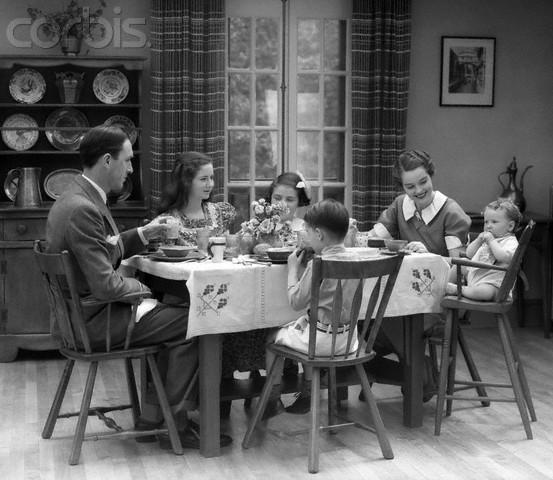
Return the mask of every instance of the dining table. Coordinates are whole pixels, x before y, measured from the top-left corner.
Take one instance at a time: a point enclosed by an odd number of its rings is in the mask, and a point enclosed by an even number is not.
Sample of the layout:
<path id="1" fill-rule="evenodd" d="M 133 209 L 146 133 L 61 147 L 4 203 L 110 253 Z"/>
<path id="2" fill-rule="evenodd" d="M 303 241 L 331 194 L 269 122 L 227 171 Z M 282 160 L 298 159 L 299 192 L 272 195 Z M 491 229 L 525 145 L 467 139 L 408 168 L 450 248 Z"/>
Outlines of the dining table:
<path id="1" fill-rule="evenodd" d="M 189 298 L 188 338 L 199 338 L 199 395 L 200 453 L 206 457 L 220 456 L 220 418 L 219 414 L 222 348 L 222 335 L 226 333 L 281 326 L 298 318 L 302 312 L 294 311 L 289 304 L 287 294 L 287 264 L 266 262 L 242 256 L 231 261 L 215 262 L 203 260 L 163 261 L 160 256 L 138 255 L 125 260 L 123 264 L 130 274 L 138 271 L 153 290 L 159 290 Z M 432 253 L 405 255 L 386 312 L 386 317 L 403 317 L 405 353 L 403 383 L 403 424 L 410 428 L 422 426 L 423 406 L 423 371 L 425 344 L 423 332 L 424 314 L 441 312 L 440 301 L 444 295 L 450 266 L 445 258 Z M 351 251 L 354 258 L 364 258 L 354 247 Z"/>

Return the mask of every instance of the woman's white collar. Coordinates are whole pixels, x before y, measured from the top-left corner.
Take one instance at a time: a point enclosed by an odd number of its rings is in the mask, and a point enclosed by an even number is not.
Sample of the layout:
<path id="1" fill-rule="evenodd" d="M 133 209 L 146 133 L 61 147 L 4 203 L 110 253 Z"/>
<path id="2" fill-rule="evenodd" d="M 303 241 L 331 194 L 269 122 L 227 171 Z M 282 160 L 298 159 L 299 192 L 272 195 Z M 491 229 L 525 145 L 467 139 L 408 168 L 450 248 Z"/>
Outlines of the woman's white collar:
<path id="1" fill-rule="evenodd" d="M 434 197 L 430 205 L 429 205 L 421 211 L 421 218 L 427 225 L 438 213 L 447 200 L 448 197 L 438 191 L 434 191 Z M 414 201 L 407 195 L 405 195 L 402 207 L 404 217 L 406 221 L 410 220 L 417 212 Z"/>

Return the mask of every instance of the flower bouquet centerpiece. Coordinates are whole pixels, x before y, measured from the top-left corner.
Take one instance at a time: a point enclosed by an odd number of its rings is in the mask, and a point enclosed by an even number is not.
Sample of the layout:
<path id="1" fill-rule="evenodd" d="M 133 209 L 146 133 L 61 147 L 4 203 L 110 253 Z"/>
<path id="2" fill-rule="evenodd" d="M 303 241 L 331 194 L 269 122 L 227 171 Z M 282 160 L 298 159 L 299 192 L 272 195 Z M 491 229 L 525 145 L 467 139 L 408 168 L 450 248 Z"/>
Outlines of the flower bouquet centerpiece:
<path id="1" fill-rule="evenodd" d="M 290 245 L 293 241 L 293 233 L 291 227 L 291 221 L 282 219 L 291 212 L 284 202 L 272 204 L 263 199 L 252 202 L 253 217 L 249 220 L 242 223 L 239 234 L 243 237 L 251 236 L 256 244 L 254 252 L 258 254 L 265 254 L 267 249 L 273 246 L 277 246 Z"/>

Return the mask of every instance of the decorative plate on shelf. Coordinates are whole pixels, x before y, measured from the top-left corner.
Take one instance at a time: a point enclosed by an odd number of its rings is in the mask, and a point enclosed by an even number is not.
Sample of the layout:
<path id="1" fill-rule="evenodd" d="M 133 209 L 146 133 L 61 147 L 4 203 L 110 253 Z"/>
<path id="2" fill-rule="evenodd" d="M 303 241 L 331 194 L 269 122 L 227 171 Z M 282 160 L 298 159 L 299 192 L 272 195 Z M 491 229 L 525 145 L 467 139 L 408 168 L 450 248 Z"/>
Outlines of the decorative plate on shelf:
<path id="1" fill-rule="evenodd" d="M 129 84 L 128 80 L 124 74 L 118 70 L 114 69 L 106 69 L 99 72 L 94 79 L 93 84 L 93 91 L 96 97 L 102 102 L 106 104 L 117 104 L 123 101 L 127 96 L 129 92 Z"/>
<path id="2" fill-rule="evenodd" d="M 106 120 L 103 125 L 108 126 L 115 126 L 121 128 L 128 136 L 132 145 L 136 142 L 138 135 L 135 125 L 131 119 L 123 115 L 113 115 Z"/>
<path id="3" fill-rule="evenodd" d="M 18 114 L 14 114 L 5 119 L 4 123 L 2 125 L 3 128 L 12 128 L 8 130 L 2 130 L 1 135 L 4 142 L 9 148 L 18 151 L 22 151 L 27 150 L 33 147 L 37 141 L 39 136 L 38 124 L 31 116 L 19 113 Z"/>
<path id="4" fill-rule="evenodd" d="M 15 199 L 18 187 L 19 177 L 17 169 L 11 169 L 8 173 L 5 179 L 4 184 L 4 191 L 6 195 L 11 201 L 15 201 Z"/>
<path id="5" fill-rule="evenodd" d="M 77 150 L 84 135 L 89 125 L 88 121 L 85 115 L 77 109 L 67 107 L 54 110 L 47 118 L 45 124 L 46 128 L 45 132 L 48 140 L 53 146 L 59 150 L 68 151 Z"/>
<path id="6" fill-rule="evenodd" d="M 54 200 L 60 197 L 61 195 L 76 176 L 82 173 L 80 170 L 67 168 L 68 169 L 60 169 L 53 171 L 47 175 L 44 181 L 44 189 L 47 195 Z"/>
<path id="7" fill-rule="evenodd" d="M 44 78 L 41 73 L 33 69 L 27 68 L 22 68 L 15 72 L 10 79 L 9 88 L 10 93 L 13 98 L 20 103 L 33 104 L 41 100 L 46 92 L 46 83 Z"/>

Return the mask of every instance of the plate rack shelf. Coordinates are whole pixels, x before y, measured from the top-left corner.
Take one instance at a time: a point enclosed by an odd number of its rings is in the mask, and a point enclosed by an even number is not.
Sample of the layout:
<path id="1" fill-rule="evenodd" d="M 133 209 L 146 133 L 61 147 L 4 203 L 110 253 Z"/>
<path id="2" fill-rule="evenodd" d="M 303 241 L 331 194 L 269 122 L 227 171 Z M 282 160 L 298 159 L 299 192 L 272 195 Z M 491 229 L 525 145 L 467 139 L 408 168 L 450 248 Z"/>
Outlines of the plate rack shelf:
<path id="1" fill-rule="evenodd" d="M 134 155 L 131 193 L 125 201 L 116 201 L 111 208 L 120 231 L 141 225 L 146 213 L 142 190 L 141 129 L 142 121 L 141 88 L 143 67 L 145 59 L 141 57 L 79 57 L 35 55 L 30 56 L 2 55 L 0 59 L 0 257 L 0 363 L 15 359 L 19 349 L 46 350 L 57 348 L 56 340 L 50 335 L 50 324 L 47 300 L 32 251 L 33 240 L 45 238 L 46 219 L 53 200 L 49 198 L 44 187 L 46 178 L 52 179 L 51 172 L 81 168 L 78 150 L 59 150 L 52 145 L 46 135 L 46 119 L 55 111 L 62 108 L 76 109 L 86 117 L 90 128 L 104 123 L 107 119 L 116 115 L 127 117 L 136 127 L 137 139 L 133 146 Z M 43 204 L 40 208 L 17 208 L 10 199 L 4 184 L 9 171 L 20 167 L 39 167 L 41 171 L 41 184 Z M 17 151 L 7 146 L 1 134 L 8 130 L 2 127 L 7 118 L 19 114 L 31 116 L 38 125 L 38 139 L 30 149 Z M 97 98 L 93 90 L 94 78 L 105 69 L 118 69 L 129 82 L 129 93 L 121 102 L 113 104 L 104 103 Z M 10 91 L 10 82 L 15 72 L 23 68 L 34 70 L 40 73 L 44 79 L 46 86 L 43 96 L 35 103 L 22 103 L 17 101 Z M 56 83 L 56 74 L 65 72 L 84 73 L 83 84 L 78 102 L 68 103 L 63 102 Z M 71 130 L 61 125 L 55 130 L 62 134 Z M 25 85 L 19 91 L 26 92 Z"/>

